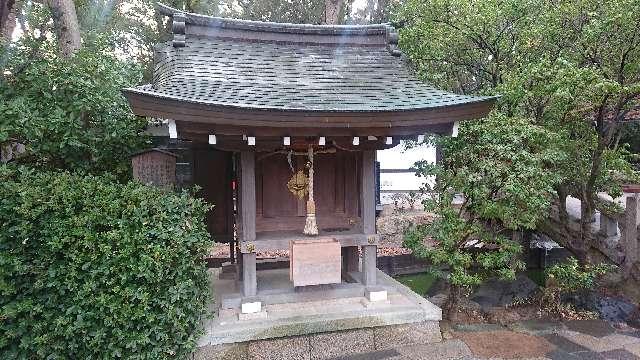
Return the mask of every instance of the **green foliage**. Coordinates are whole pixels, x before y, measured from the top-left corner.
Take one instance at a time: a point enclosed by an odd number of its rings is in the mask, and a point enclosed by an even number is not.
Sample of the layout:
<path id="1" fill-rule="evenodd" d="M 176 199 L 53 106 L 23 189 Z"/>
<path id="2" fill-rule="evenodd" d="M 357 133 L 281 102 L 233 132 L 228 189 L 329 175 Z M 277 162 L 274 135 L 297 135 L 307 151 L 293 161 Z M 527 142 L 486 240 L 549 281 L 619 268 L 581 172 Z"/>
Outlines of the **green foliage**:
<path id="1" fill-rule="evenodd" d="M 521 72 L 507 75 L 505 82 L 496 89 L 504 94 L 502 105 L 504 110 L 527 118 L 558 133 L 562 140 L 556 143 L 557 149 L 567 155 L 564 162 L 560 164 L 557 170 L 563 175 L 563 183 L 573 193 L 579 194 L 593 173 L 593 187 L 599 191 L 606 192 L 615 197 L 621 193 L 620 183 L 625 180 L 629 181 L 638 178 L 629 164 L 630 155 L 626 148 L 613 143 L 602 147 L 599 155 L 603 165 L 598 169 L 594 169 L 595 155 L 601 142 L 605 140 L 589 120 L 593 119 L 594 104 L 600 103 L 605 97 L 620 96 L 622 89 L 619 84 L 603 77 L 600 71 L 591 67 L 581 67 L 563 58 L 552 61 L 543 60 L 526 66 Z M 609 134 L 607 142 L 614 139 Z"/>
<path id="2" fill-rule="evenodd" d="M 0 292 L 0 359 L 60 358 L 73 359 L 107 358 L 148 359 L 185 358 L 197 341 L 199 324 L 209 296 L 208 281 L 203 257 L 209 246 L 209 237 L 204 224 L 204 216 L 207 206 L 185 193 L 175 194 L 135 183 L 117 184 L 111 176 L 80 176 L 62 172 L 37 172 L 24 168 L 0 167 Z"/>
<path id="3" fill-rule="evenodd" d="M 143 146 L 146 139 L 141 135 L 147 120 L 134 116 L 121 93 L 122 88 L 137 84 L 140 80 L 140 70 L 135 64 L 118 60 L 106 38 L 97 37 L 94 42 L 85 44 L 76 55 L 68 59 L 59 58 L 55 44 L 44 39 L 25 39 L 20 43 L 7 46 L 4 50 L 7 56 L 0 79 L 0 143 L 7 141 L 19 142 L 26 145 L 27 153 L 20 160 L 44 168 L 73 169 L 94 173 L 111 172 L 122 178 L 126 178 L 130 169 L 129 155 Z"/>
<path id="4" fill-rule="evenodd" d="M 503 279 L 514 279 L 516 271 L 523 269 L 523 264 L 518 257 L 522 245 L 501 234 L 507 229 L 535 228 L 537 222 L 545 216 L 550 203 L 550 195 L 558 178 L 552 171 L 541 172 L 541 169 L 552 168 L 559 155 L 548 149 L 545 145 L 556 140 L 556 135 L 523 119 L 494 114 L 485 120 L 466 124 L 460 128 L 458 137 L 444 137 L 436 140 L 442 147 L 444 161 L 441 165 L 418 163 L 418 175 L 435 176 L 437 182 L 425 190 L 430 194 L 424 202 L 426 210 L 434 212 L 437 216 L 432 223 L 416 226 L 406 233 L 404 245 L 412 249 L 417 256 L 428 258 L 435 266 L 444 265 L 449 269 L 448 280 L 452 286 L 467 288 L 478 285 L 489 276 L 497 276 Z M 452 203 L 456 194 L 464 194 L 464 201 L 458 208 Z M 483 244 L 481 251 L 475 248 L 475 244 Z"/>
<path id="5" fill-rule="evenodd" d="M 466 0 L 408 0 L 396 15 L 397 20 L 407 24 L 400 32 L 400 45 L 407 54 L 421 75 L 437 86 L 465 93 L 484 92 L 490 93 L 502 80 L 503 73 L 513 68 L 517 63 L 518 50 L 525 45 L 520 42 L 517 34 L 530 25 L 531 19 L 539 10 L 534 0 L 486 0 L 482 1 Z"/>
<path id="6" fill-rule="evenodd" d="M 576 258 L 572 257 L 565 262 L 557 264 L 551 267 L 546 270 L 547 282 L 550 286 L 555 286 L 562 292 L 567 293 L 576 292 L 582 290 L 593 289 L 598 278 L 614 270 L 614 266 L 608 264 L 586 265 L 580 265 Z"/>
<path id="7" fill-rule="evenodd" d="M 633 0 L 558 0 L 408 0 L 396 15 L 396 20 L 405 24 L 400 33 L 400 44 L 422 77 L 438 86 L 464 93 L 501 94 L 496 111 L 526 120 L 556 134 L 556 140 L 541 145 L 557 156 L 554 168 L 520 169 L 513 171 L 552 171 L 561 179 L 556 188 L 557 198 L 563 201 L 568 194 L 583 199 L 584 218 L 588 219 L 594 210 L 598 192 L 607 192 L 614 197 L 620 193 L 620 183 L 638 181 L 640 177 L 630 168 L 628 148 L 620 145 L 620 132 L 630 120 L 627 116 L 640 106 L 640 2 Z M 589 225 L 585 220 L 583 232 L 587 233 Z"/>
<path id="8" fill-rule="evenodd" d="M 594 288 L 598 279 L 604 275 L 614 270 L 615 266 L 607 264 L 588 265 L 581 265 L 576 258 L 571 257 L 566 262 L 557 264 L 545 270 L 546 282 L 540 297 L 540 310 L 550 315 L 563 317 L 568 315 L 573 317 L 581 312 L 576 311 L 573 305 L 563 303 L 563 296 Z"/>
<path id="9" fill-rule="evenodd" d="M 240 11 L 235 15 L 240 18 L 254 20 L 293 23 L 320 24 L 324 20 L 325 4 L 325 0 L 240 0 L 238 3 Z"/>

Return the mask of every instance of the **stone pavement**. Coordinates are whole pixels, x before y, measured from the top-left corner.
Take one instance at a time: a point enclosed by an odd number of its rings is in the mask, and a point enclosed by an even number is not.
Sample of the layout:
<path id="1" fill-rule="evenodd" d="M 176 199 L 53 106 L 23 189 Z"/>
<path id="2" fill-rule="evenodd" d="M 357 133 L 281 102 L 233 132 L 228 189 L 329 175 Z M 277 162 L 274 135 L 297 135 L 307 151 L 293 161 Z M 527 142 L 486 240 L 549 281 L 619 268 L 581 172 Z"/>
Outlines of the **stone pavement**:
<path id="1" fill-rule="evenodd" d="M 439 343 L 399 347 L 391 349 L 333 358 L 343 360 L 466 360 L 513 359 L 590 360 L 640 360 L 640 330 L 629 328 L 617 329 L 608 322 L 601 320 L 592 320 L 560 322 L 547 322 L 538 320 L 515 323 L 507 327 L 492 325 L 478 325 L 454 326 L 449 333 L 444 334 L 447 339 Z"/>

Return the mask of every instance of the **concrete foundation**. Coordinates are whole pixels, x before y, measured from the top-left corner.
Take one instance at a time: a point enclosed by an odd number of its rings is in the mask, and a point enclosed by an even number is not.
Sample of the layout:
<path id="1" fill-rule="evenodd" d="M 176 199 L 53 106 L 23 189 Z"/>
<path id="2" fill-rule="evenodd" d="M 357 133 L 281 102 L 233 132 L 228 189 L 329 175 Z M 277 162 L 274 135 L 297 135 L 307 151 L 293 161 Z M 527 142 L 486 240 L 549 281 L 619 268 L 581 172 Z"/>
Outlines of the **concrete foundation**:
<path id="1" fill-rule="evenodd" d="M 439 338 L 438 322 L 441 318 L 441 310 L 406 287 L 380 271 L 375 274 L 376 284 L 367 288 L 362 282 L 363 274 L 359 272 L 350 272 L 342 284 L 302 287 L 294 288 L 289 279 L 289 269 L 278 269 L 257 271 L 257 294 L 250 299 L 261 302 L 260 316 L 243 316 L 241 307 L 247 298 L 242 296 L 243 284 L 238 281 L 219 276 L 219 268 L 210 270 L 215 297 L 214 318 L 205 321 L 205 335 L 199 340 L 199 345 L 202 349 L 223 344 L 244 343 L 260 340 L 308 336 L 313 334 L 340 333 L 362 329 L 368 334 L 383 331 L 390 326 L 413 324 L 424 329 L 433 329 L 427 333 L 413 330 L 407 332 L 430 337 L 430 339 Z M 371 301 L 366 297 L 371 295 L 371 290 L 375 290 L 379 295 L 386 291 L 387 297 L 384 301 Z M 311 341 L 308 350 L 311 354 Z"/>
<path id="2" fill-rule="evenodd" d="M 306 335 L 254 341 L 230 344 L 210 345 L 199 348 L 194 354 L 193 360 L 225 360 L 229 359 L 240 360 L 259 359 L 280 360 L 303 359 L 333 359 L 350 356 L 365 352 L 375 352 L 380 355 L 389 355 L 391 356 L 377 357 L 381 359 L 394 358 L 391 355 L 400 355 L 393 348 L 403 346 L 432 344 L 442 341 L 439 328 L 438 322 L 423 322 L 401 325 L 395 325 Z"/>

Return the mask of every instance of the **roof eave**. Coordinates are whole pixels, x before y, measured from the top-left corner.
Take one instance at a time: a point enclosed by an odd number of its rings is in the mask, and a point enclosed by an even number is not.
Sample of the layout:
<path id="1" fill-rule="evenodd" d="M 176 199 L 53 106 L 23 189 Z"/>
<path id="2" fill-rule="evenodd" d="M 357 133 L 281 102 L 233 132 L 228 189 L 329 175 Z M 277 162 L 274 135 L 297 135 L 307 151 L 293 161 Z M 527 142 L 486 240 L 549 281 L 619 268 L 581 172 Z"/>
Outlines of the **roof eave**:
<path id="1" fill-rule="evenodd" d="M 320 135 L 359 136 L 406 136 L 440 132 L 443 127 L 452 126 L 454 122 L 478 119 L 487 116 L 494 106 L 497 97 L 489 97 L 481 98 L 477 101 L 448 106 L 392 110 L 343 110 L 324 109 L 318 110 L 275 108 L 261 108 L 242 106 L 235 106 L 190 102 L 153 95 L 136 89 L 129 88 L 122 90 L 136 115 L 175 120 L 185 126 L 192 124 L 200 130 L 214 133 L 232 135 L 252 133 L 258 136 L 262 134 L 272 136 Z"/>

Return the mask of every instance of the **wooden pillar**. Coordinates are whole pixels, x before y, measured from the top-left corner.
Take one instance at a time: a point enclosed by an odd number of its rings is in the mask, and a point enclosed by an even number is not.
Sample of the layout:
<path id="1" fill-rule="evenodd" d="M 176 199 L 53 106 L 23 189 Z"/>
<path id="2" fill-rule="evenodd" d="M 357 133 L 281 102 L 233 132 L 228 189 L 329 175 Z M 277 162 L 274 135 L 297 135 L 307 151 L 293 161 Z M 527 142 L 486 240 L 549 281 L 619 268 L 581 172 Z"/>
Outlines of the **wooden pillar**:
<path id="1" fill-rule="evenodd" d="M 374 150 L 363 151 L 362 161 L 361 184 L 361 208 L 363 231 L 367 235 L 376 233 L 375 214 L 375 195 L 376 191 L 375 186 L 375 165 L 376 155 Z"/>
<path id="2" fill-rule="evenodd" d="M 241 154 L 241 160 L 240 169 L 241 173 L 240 186 L 240 201 L 241 229 L 242 233 L 241 241 L 246 242 L 255 241 L 256 237 L 255 223 L 256 221 L 256 196 L 255 192 L 256 188 L 255 181 L 255 152 L 243 151 Z"/>
<path id="3" fill-rule="evenodd" d="M 243 244 L 242 248 L 246 250 L 242 255 L 242 265 L 243 295 L 247 297 L 256 295 L 257 291 L 256 260 L 256 255 L 251 246 L 247 243 L 255 241 L 256 237 L 255 223 L 256 219 L 255 169 L 255 152 L 241 151 L 240 168 L 240 210 L 239 208 L 241 233 L 240 238 Z"/>
<path id="4" fill-rule="evenodd" d="M 638 194 L 628 195 L 626 199 L 625 217 L 624 242 L 625 257 L 624 266 L 624 273 L 627 277 L 629 275 L 633 267 L 638 260 L 638 226 L 636 221 L 638 209 Z"/>
<path id="5" fill-rule="evenodd" d="M 376 234 L 375 211 L 375 167 L 376 153 L 372 150 L 363 151 L 362 162 L 361 185 L 361 209 L 363 229 L 364 234 L 368 235 L 372 235 Z M 363 284 L 367 286 L 376 285 L 376 274 L 377 246 L 373 244 L 362 246 L 362 276 Z"/>
<path id="6" fill-rule="evenodd" d="M 362 281 L 365 286 L 371 286 L 376 285 L 377 281 L 376 277 L 377 269 L 376 265 L 377 257 L 377 245 L 362 245 Z"/>

